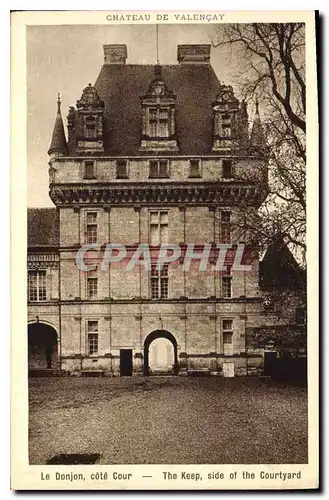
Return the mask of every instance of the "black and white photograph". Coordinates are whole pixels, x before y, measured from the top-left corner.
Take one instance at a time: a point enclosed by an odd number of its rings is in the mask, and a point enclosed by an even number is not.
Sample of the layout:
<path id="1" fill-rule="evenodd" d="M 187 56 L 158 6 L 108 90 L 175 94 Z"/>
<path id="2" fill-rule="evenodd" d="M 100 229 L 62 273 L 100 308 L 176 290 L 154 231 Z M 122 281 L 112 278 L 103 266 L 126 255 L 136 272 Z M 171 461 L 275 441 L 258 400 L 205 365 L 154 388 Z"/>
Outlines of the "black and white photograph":
<path id="1" fill-rule="evenodd" d="M 309 350 L 317 346 L 316 269 L 317 226 L 309 227 L 309 211 L 317 211 L 317 128 L 316 66 L 309 63 L 306 73 L 306 58 L 315 48 L 314 17 L 314 13 L 269 18 L 249 16 L 236 22 L 228 13 L 133 13 L 99 11 L 99 23 L 26 23 L 26 219 L 26 319 L 19 338 L 26 344 L 21 359 L 25 367 L 27 422 L 27 466 L 39 466 L 36 489 L 85 489 L 125 489 L 203 489 L 304 488 L 317 486 L 316 460 L 310 458 L 316 448 L 317 357 Z M 313 124 L 314 140 L 306 155 L 306 122 Z M 314 417 L 310 426 L 310 400 L 313 396 Z M 311 465 L 316 467 L 312 473 L 303 472 Z M 145 465 L 137 474 L 132 466 Z M 310 97 L 315 104 L 308 115 Z M 314 233 L 310 249 L 310 228 Z M 310 94 L 306 82 L 313 84 Z"/>

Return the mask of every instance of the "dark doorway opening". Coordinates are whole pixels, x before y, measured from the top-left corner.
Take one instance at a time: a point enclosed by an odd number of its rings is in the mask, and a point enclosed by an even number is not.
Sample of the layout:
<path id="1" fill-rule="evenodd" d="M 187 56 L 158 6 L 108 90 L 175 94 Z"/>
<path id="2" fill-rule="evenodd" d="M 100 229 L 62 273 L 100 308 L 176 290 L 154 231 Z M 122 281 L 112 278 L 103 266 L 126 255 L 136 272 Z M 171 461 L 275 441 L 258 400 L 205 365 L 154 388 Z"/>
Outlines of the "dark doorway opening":
<path id="1" fill-rule="evenodd" d="M 57 333 L 54 328 L 41 322 L 38 322 L 28 325 L 28 365 L 29 369 L 59 369 L 58 354 L 58 348 Z"/>
<path id="2" fill-rule="evenodd" d="M 177 375 L 179 370 L 177 350 L 177 342 L 174 336 L 169 332 L 165 330 L 155 330 L 146 337 L 144 344 L 144 363 L 143 372 L 144 376 L 149 376 L 151 373 L 149 359 L 149 352 L 151 343 L 155 340 L 161 338 L 167 339 L 172 343 L 174 352 L 174 362 L 172 368 L 172 374 Z"/>
<path id="3" fill-rule="evenodd" d="M 277 353 L 274 351 L 265 351 L 264 354 L 264 375 L 269 376 L 273 376 L 275 373 L 277 365 Z"/>
<path id="4" fill-rule="evenodd" d="M 121 349 L 120 352 L 120 376 L 132 376 L 133 369 L 132 354 L 132 349 Z"/>

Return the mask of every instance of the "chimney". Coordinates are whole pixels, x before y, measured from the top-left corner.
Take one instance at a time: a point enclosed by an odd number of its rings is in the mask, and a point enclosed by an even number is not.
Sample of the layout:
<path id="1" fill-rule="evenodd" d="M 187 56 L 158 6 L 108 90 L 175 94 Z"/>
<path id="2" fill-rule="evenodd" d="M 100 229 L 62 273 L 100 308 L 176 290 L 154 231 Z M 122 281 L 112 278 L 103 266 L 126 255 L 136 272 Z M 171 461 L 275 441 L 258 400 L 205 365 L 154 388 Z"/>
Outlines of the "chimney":
<path id="1" fill-rule="evenodd" d="M 103 45 L 104 53 L 104 64 L 124 64 L 126 63 L 127 55 L 127 46 L 123 44 L 112 44 L 110 45 Z"/>
<path id="2" fill-rule="evenodd" d="M 210 54 L 211 44 L 201 44 L 199 45 L 178 45 L 177 56 L 178 62 L 181 64 L 210 64 Z"/>

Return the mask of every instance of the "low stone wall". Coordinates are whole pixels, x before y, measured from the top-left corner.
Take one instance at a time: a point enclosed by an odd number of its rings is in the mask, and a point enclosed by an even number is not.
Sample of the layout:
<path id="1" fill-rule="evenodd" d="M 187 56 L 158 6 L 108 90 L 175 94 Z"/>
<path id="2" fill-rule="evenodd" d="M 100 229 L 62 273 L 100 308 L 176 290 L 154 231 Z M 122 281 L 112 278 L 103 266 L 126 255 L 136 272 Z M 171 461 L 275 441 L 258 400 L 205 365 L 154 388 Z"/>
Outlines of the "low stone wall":
<path id="1" fill-rule="evenodd" d="M 250 354 L 242 353 L 240 355 L 226 356 L 214 353 L 204 354 L 192 354 L 182 353 L 179 355 L 177 375 L 202 374 L 202 373 L 211 375 L 224 376 L 224 364 L 229 363 L 234 364 L 234 376 L 258 375 L 262 373 L 263 363 L 263 355 L 251 353 Z M 117 355 L 106 355 L 108 356 L 94 358 L 77 356 L 73 357 L 62 357 L 61 369 L 72 374 L 78 375 L 82 372 L 91 371 L 103 371 L 105 376 L 120 376 L 120 357 Z M 134 355 L 133 362 L 133 376 L 143 375 L 143 357 L 140 353 Z M 171 373 L 174 375 L 174 366 Z"/>

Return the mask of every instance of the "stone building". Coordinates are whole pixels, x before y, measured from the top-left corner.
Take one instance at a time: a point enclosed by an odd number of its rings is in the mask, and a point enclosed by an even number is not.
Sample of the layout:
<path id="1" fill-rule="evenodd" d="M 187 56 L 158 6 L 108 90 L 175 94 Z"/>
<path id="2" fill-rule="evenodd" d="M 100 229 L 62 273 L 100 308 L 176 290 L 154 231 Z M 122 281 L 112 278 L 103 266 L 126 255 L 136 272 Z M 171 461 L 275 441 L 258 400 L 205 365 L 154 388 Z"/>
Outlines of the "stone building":
<path id="1" fill-rule="evenodd" d="M 178 63 L 171 65 L 144 65 L 126 64 L 127 50 L 126 45 L 104 45 L 104 64 L 95 84 L 86 86 L 81 97 L 68 113 L 66 138 L 59 102 L 49 153 L 49 194 L 56 208 L 29 210 L 28 274 L 29 368 L 59 369 L 72 373 L 99 371 L 107 375 L 149 374 L 167 365 L 167 372 L 183 374 L 204 370 L 214 374 L 244 374 L 250 365 L 262 364 L 262 355 L 246 349 L 246 331 L 262 324 L 263 298 L 259 285 L 259 257 L 257 247 L 249 248 L 243 259 L 252 267 L 248 272 L 232 270 L 237 245 L 248 238 L 235 230 L 243 206 L 245 218 L 251 212 L 255 213 L 267 195 L 267 152 L 258 107 L 250 128 L 246 104 L 235 97 L 232 87 L 220 83 L 210 63 L 210 45 L 178 45 Z M 126 260 L 100 270 L 100 259 L 107 243 L 124 245 L 127 251 Z M 179 260 L 158 270 L 155 265 L 160 243 L 178 245 L 182 252 Z M 127 272 L 125 263 L 141 244 L 149 244 L 152 263 L 149 270 L 140 265 Z M 198 254 L 187 271 L 182 260 L 189 244 L 195 244 L 194 253 L 200 254 L 210 245 L 210 264 L 205 271 L 199 271 Z M 100 245 L 85 256 L 88 263 L 98 265 L 96 270 L 86 272 L 79 269 L 76 262 L 77 251 L 85 244 Z M 227 255 L 225 272 L 214 269 L 217 244 L 230 244 L 234 245 Z M 156 367 L 160 349 L 163 354 Z"/>
<path id="2" fill-rule="evenodd" d="M 277 237 L 269 247 L 260 263 L 259 272 L 260 282 L 260 288 L 263 298 L 263 304 L 258 324 L 247 328 L 246 335 L 246 349 L 255 355 L 261 353 L 263 364 L 257 367 L 253 366 L 251 370 L 261 371 L 266 375 L 281 375 L 287 378 L 294 378 L 305 379 L 307 375 L 307 294 L 306 271 L 299 266 L 292 254 L 281 238 Z"/>

